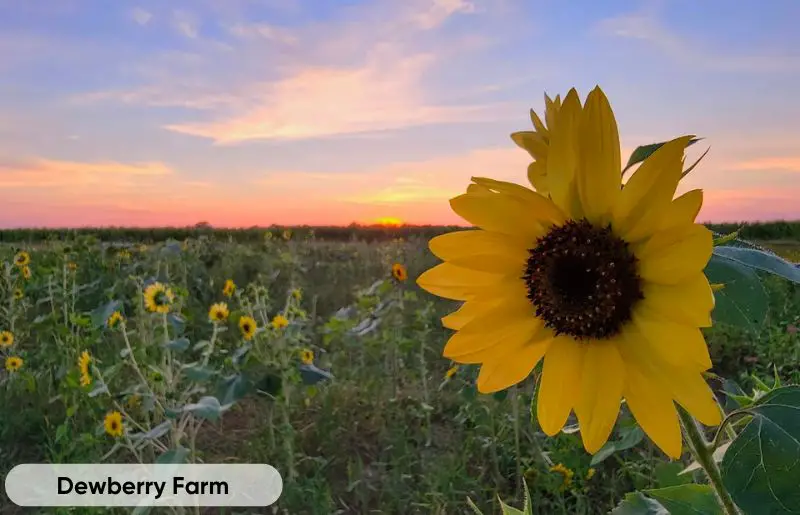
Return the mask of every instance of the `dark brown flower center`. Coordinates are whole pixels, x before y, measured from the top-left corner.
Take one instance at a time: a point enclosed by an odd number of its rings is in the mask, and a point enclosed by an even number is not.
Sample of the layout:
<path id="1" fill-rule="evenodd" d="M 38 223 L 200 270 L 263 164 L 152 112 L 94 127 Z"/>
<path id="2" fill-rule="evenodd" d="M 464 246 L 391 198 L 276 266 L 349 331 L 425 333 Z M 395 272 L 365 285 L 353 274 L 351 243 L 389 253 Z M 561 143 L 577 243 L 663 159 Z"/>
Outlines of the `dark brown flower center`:
<path id="1" fill-rule="evenodd" d="M 641 280 L 637 272 L 637 259 L 630 250 L 628 244 L 613 234 L 610 227 L 595 227 L 585 219 L 578 221 L 570 221 L 538 239 L 536 247 L 530 249 L 526 269 L 523 277 L 528 288 L 528 298 L 535 307 L 537 315 L 557 334 L 565 334 L 577 339 L 606 339 L 617 335 L 625 324 L 630 321 L 634 305 L 643 298 Z"/>

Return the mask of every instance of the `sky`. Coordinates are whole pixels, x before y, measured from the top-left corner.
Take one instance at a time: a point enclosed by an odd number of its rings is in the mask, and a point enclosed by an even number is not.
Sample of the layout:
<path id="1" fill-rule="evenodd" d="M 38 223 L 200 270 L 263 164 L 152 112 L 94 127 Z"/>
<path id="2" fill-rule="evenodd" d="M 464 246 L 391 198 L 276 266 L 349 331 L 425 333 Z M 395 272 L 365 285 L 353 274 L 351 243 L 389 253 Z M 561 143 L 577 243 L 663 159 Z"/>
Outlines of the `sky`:
<path id="1" fill-rule="evenodd" d="M 688 161 L 710 146 L 708 157 L 682 182 L 679 192 L 702 187 L 706 195 L 700 221 L 800 219 L 800 30 L 800 0 L 623 0 L 566 2 L 562 0 L 283 0 L 0 0 L 0 227 L 150 226 L 189 225 L 204 221 L 216 226 L 335 225 L 394 218 L 413 224 L 459 224 L 447 201 L 464 191 L 472 176 L 486 176 L 526 184 L 527 153 L 512 143 L 509 133 L 532 129 L 529 108 L 543 114 L 545 92 L 553 96 L 576 86 L 582 98 L 598 84 L 611 100 L 620 130 L 624 159 L 637 146 L 693 133 L 706 139 L 691 149 Z"/>

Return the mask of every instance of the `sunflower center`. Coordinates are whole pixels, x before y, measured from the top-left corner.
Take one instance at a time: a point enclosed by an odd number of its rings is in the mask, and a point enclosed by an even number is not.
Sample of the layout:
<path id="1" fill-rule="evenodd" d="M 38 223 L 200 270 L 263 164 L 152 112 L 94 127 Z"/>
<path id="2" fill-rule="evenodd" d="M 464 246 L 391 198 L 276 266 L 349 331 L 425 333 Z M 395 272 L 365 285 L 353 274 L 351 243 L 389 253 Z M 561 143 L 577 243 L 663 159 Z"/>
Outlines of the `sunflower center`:
<path id="1" fill-rule="evenodd" d="M 614 235 L 609 227 L 595 227 L 585 220 L 570 221 L 538 239 L 536 247 L 530 249 L 526 269 L 523 277 L 528 288 L 528 298 L 535 307 L 537 315 L 557 334 L 565 334 L 577 339 L 604 339 L 614 337 L 630 319 L 634 305 L 643 297 L 640 278 L 637 272 L 637 259 L 630 250 L 627 243 Z"/>

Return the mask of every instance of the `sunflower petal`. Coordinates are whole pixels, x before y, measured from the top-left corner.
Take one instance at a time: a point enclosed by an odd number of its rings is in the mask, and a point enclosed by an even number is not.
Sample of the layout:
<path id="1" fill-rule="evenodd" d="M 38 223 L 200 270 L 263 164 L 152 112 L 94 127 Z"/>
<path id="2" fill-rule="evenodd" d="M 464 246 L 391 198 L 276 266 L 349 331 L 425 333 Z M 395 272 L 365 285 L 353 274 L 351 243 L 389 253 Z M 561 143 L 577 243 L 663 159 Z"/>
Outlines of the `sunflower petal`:
<path id="1" fill-rule="evenodd" d="M 531 184 L 536 190 L 539 193 L 543 195 L 547 195 L 549 190 L 547 184 L 547 169 L 546 160 L 539 160 L 532 162 L 528 165 L 527 174 L 528 179 Z"/>
<path id="2" fill-rule="evenodd" d="M 429 243 L 429 247 L 434 255 L 455 265 L 476 270 L 498 273 L 512 272 L 516 268 L 522 269 L 529 255 L 528 251 L 517 241 L 503 234 L 480 230 L 468 230 L 448 233 L 432 238 Z"/>
<path id="3" fill-rule="evenodd" d="M 493 191 L 514 197 L 526 203 L 531 211 L 535 213 L 538 220 L 547 222 L 551 224 L 562 224 L 566 219 L 564 213 L 549 199 L 540 194 L 522 186 L 514 183 L 479 177 L 472 177 L 472 181 Z"/>
<path id="4" fill-rule="evenodd" d="M 709 370 L 712 366 L 707 345 L 700 329 L 658 318 L 643 309 L 639 309 L 634 315 L 633 321 L 643 338 L 639 343 L 647 346 L 654 356 L 674 366 L 691 368 L 698 371 Z"/>
<path id="5" fill-rule="evenodd" d="M 532 211 L 528 204 L 508 195 L 496 193 L 494 194 L 478 195 L 467 193 L 451 199 L 450 203 L 453 210 L 460 216 L 474 225 L 483 229 L 509 235 L 527 242 L 532 242 L 547 232 L 541 220 L 537 219 L 537 213 Z"/>
<path id="6" fill-rule="evenodd" d="M 511 347 L 503 354 L 484 362 L 481 367 L 477 380 L 477 388 L 480 393 L 492 393 L 503 390 L 523 381 L 531 372 L 547 351 L 551 340 L 542 340 L 534 342 L 527 342 L 520 347 Z"/>
<path id="7" fill-rule="evenodd" d="M 594 341 L 587 344 L 582 365 L 580 396 L 575 408 L 585 449 L 591 454 L 596 453 L 606 442 L 615 424 L 619 411 L 625 377 L 625 367 L 615 343 Z"/>
<path id="8" fill-rule="evenodd" d="M 460 329 L 469 322 L 489 309 L 493 306 L 500 302 L 500 299 L 481 300 L 478 298 L 464 302 L 460 308 L 441 319 L 443 326 L 449 329 L 456 330 Z"/>
<path id="9" fill-rule="evenodd" d="M 504 275 L 477 271 L 459 267 L 449 263 L 442 263 L 426 271 L 417 278 L 417 284 L 426 291 L 438 296 L 455 300 L 467 300 L 479 294 L 483 288 L 493 286 L 503 281 Z"/>
<path id="10" fill-rule="evenodd" d="M 624 394 L 628 407 L 643 430 L 658 447 L 671 458 L 678 459 L 682 452 L 682 435 L 676 409 L 670 396 L 659 383 L 643 375 L 641 371 L 635 367 L 626 367 L 626 379 Z"/>
<path id="11" fill-rule="evenodd" d="M 667 214 L 680 177 L 683 152 L 693 136 L 685 136 L 670 141 L 659 148 L 645 160 L 627 182 L 621 192 L 619 201 L 614 207 L 613 219 L 615 228 L 624 239 L 631 242 L 637 241 L 655 232 Z"/>
<path id="12" fill-rule="evenodd" d="M 687 192 L 673 200 L 669 207 L 666 215 L 661 222 L 660 231 L 668 230 L 674 227 L 695 223 L 694 222 L 702 206 L 703 198 L 703 191 L 700 189 L 695 189 Z"/>
<path id="13" fill-rule="evenodd" d="M 685 281 L 672 285 L 668 285 L 646 282 L 643 287 L 644 303 L 651 310 L 672 321 L 694 327 L 711 327 L 711 312 L 714 307 L 714 296 L 710 285 L 704 273 L 698 273 Z"/>
<path id="14" fill-rule="evenodd" d="M 598 86 L 587 97 L 581 118 L 578 139 L 580 151 L 576 182 L 583 212 L 589 221 L 602 226 L 610 220 L 610 213 L 620 194 L 621 172 L 620 141 L 616 121 L 608 99 Z"/>
<path id="15" fill-rule="evenodd" d="M 544 359 L 544 363 L 541 382 L 538 389 L 537 406 L 537 421 L 546 435 L 553 436 L 562 429 L 569 415 L 579 398 L 581 381 L 580 374 L 585 348 L 571 338 L 561 336 L 553 340 Z"/>
<path id="16" fill-rule="evenodd" d="M 678 231 L 672 230 L 665 233 L 656 234 L 642 245 L 636 248 L 634 253 L 640 260 L 639 273 L 644 280 L 659 284 L 678 284 L 687 280 L 703 270 L 711 257 L 713 249 L 713 233 L 703 226 L 694 224 Z"/>
<path id="17" fill-rule="evenodd" d="M 669 379 L 669 386 L 673 393 L 675 400 L 700 422 L 708 426 L 718 425 L 722 419 L 720 408 L 710 387 L 699 372 L 682 370 L 665 372 L 662 374 Z"/>
<path id="18" fill-rule="evenodd" d="M 552 130 L 547 162 L 547 175 L 550 192 L 554 202 L 565 212 L 570 214 L 574 217 L 576 213 L 572 212 L 572 208 L 576 204 L 574 179 L 578 162 L 577 155 L 578 131 L 581 115 L 581 104 L 576 90 L 573 88 L 567 95 L 557 117 L 555 125 Z"/>
<path id="19" fill-rule="evenodd" d="M 532 108 L 530 111 L 530 117 L 533 125 L 537 133 L 541 135 L 546 139 L 548 135 L 548 131 L 540 118 Z"/>
<path id="20" fill-rule="evenodd" d="M 532 158 L 538 159 L 547 155 L 548 149 L 548 145 L 542 136 L 532 131 L 519 131 L 511 134 L 511 137 L 515 144 L 529 153 Z"/>

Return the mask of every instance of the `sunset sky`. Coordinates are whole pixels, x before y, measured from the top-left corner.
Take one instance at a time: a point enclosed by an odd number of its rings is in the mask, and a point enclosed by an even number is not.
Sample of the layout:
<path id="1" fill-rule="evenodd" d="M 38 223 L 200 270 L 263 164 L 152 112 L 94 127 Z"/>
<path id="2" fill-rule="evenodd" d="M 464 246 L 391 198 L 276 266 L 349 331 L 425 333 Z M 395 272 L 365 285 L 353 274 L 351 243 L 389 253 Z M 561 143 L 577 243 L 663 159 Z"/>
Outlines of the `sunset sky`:
<path id="1" fill-rule="evenodd" d="M 575 86 L 583 98 L 597 83 L 605 90 L 617 115 L 625 158 L 638 145 L 689 134 L 705 137 L 689 158 L 712 146 L 709 155 L 680 188 L 705 188 L 706 203 L 699 217 L 706 222 L 800 217 L 800 0 L 565 1 L 561 0 L 205 0 L 0 0 L 0 227 L 115 225 L 185 225 L 205 221 L 217 226 L 288 224 L 344 224 L 394 217 L 410 223 L 459 223 L 446 201 L 463 191 L 473 174 L 524 183 L 528 154 L 511 143 L 509 133 L 531 128 L 528 110 L 544 111 L 543 92 L 555 95 Z"/>

